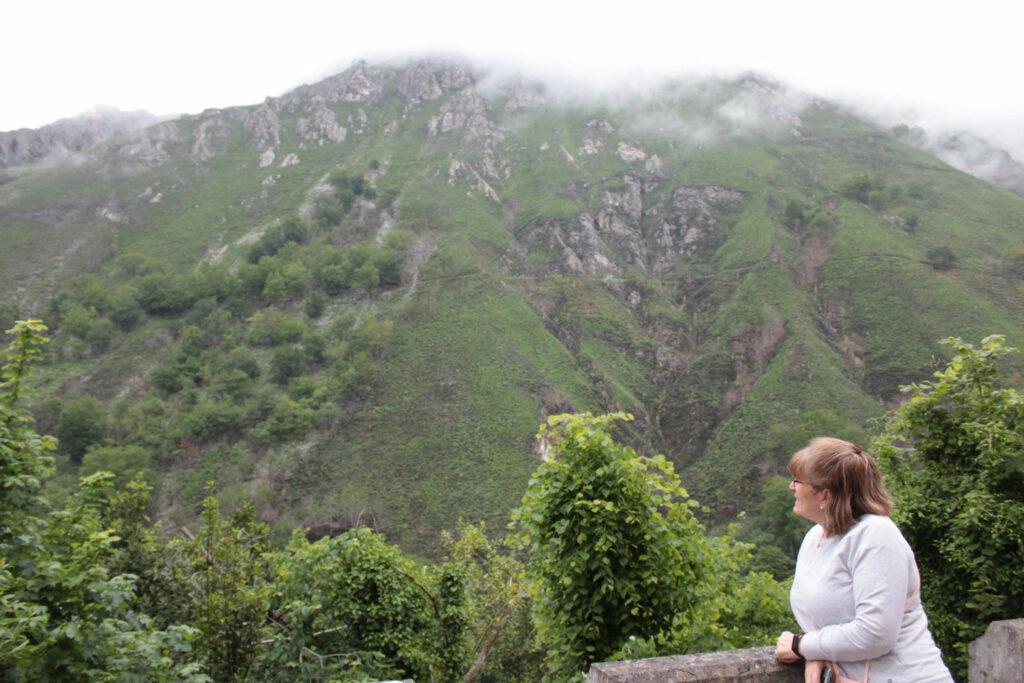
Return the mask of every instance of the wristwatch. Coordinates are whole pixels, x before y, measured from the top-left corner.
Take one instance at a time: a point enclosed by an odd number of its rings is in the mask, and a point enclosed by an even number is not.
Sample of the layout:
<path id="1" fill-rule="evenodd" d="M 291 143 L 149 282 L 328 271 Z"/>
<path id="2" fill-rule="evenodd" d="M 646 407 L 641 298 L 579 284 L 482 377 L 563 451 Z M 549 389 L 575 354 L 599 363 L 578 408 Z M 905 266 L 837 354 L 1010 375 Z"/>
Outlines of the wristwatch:
<path id="1" fill-rule="evenodd" d="M 805 633 L 794 634 L 792 641 L 791 648 L 794 654 L 801 658 L 799 659 L 804 659 L 804 657 L 801 653 L 799 648 L 800 642 L 804 634 Z"/>

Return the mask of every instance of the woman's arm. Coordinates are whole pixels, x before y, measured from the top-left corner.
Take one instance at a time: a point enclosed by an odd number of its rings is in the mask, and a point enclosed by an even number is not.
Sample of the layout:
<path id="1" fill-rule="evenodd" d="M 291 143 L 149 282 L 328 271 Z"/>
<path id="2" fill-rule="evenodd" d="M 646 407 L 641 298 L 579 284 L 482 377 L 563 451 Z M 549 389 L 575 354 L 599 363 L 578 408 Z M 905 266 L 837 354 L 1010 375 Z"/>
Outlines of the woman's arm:
<path id="1" fill-rule="evenodd" d="M 847 560 L 852 578 L 852 591 L 856 614 L 852 621 L 825 626 L 804 636 L 800 644 L 801 653 L 809 660 L 858 661 L 873 659 L 890 652 L 897 641 L 907 599 L 909 581 L 913 560 L 911 551 L 894 524 L 887 519 L 850 530 L 859 535 L 852 540 Z"/>
<path id="2" fill-rule="evenodd" d="M 800 654 L 796 653 L 793 646 L 794 634 L 788 631 L 784 631 L 779 637 L 777 641 L 776 652 L 777 658 L 784 663 L 793 663 L 798 661 L 803 658 Z"/>

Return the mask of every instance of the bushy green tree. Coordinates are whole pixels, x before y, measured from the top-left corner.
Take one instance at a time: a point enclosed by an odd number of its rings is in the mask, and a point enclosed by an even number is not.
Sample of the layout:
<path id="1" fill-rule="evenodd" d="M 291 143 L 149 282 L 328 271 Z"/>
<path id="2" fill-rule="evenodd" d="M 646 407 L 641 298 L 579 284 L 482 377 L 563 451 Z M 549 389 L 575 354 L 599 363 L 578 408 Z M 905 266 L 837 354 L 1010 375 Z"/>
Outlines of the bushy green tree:
<path id="1" fill-rule="evenodd" d="M 149 314 L 172 314 L 179 313 L 187 308 L 190 303 L 190 284 L 187 278 L 179 274 L 171 273 L 154 272 L 139 278 L 135 283 L 137 302 L 140 307 Z"/>
<path id="2" fill-rule="evenodd" d="M 267 528 L 255 519 L 255 514 L 251 506 L 243 506 L 229 519 L 222 518 L 216 498 L 211 495 L 205 500 L 202 518 L 203 526 L 188 550 L 191 563 L 188 584 L 189 608 L 192 623 L 202 634 L 196 644 L 196 652 L 215 681 L 241 681 L 246 679 L 259 654 L 262 627 L 267 618 L 272 586 L 269 582 Z"/>
<path id="3" fill-rule="evenodd" d="M 902 387 L 910 398 L 889 416 L 884 434 L 875 441 L 875 449 L 895 504 L 894 517 L 915 552 L 922 576 L 922 597 L 937 640 L 956 675 L 966 680 L 967 644 L 984 632 L 991 620 L 1018 618 L 1024 613 L 1024 400 L 1017 390 L 1002 386 L 997 361 L 1012 352 L 1001 335 L 986 337 L 977 348 L 954 337 L 944 341 L 953 350 L 953 359 L 929 381 Z"/>
<path id="4" fill-rule="evenodd" d="M 123 487 L 129 482 L 136 479 L 144 479 L 151 485 L 155 483 L 156 477 L 151 468 L 151 454 L 147 449 L 137 445 L 100 447 L 90 449 L 83 458 L 79 472 L 80 476 L 85 476 L 101 472 L 109 472 L 114 474 L 113 484 L 118 487 Z"/>
<path id="5" fill-rule="evenodd" d="M 534 616 L 540 642 L 547 650 L 548 675 L 554 680 L 566 680 L 595 661 L 607 660 L 630 639 L 666 640 L 674 630 L 684 634 L 685 624 L 696 624 L 689 634 L 700 632 L 702 645 L 714 646 L 723 642 L 711 636 L 725 627 L 717 610 L 700 604 L 711 595 L 706 587 L 715 584 L 716 572 L 740 573 L 745 567 L 744 548 L 729 539 L 709 541 L 691 509 L 695 506 L 664 457 L 647 458 L 614 441 L 609 431 L 614 422 L 632 417 L 619 413 L 596 417 L 590 414 L 553 416 L 538 435 L 548 443 L 548 458 L 531 479 L 521 508 L 513 514 L 530 549 L 527 576 L 535 607 Z M 767 601 L 782 602 L 778 590 L 762 592 Z M 723 610 L 731 609 L 721 597 L 716 604 Z M 761 577 L 764 587 L 774 584 L 768 577 Z M 783 608 L 772 609 L 769 621 Z M 745 634 L 751 631 L 742 624 L 738 626 Z M 734 594 L 737 587 L 724 586 Z"/>
<path id="6" fill-rule="evenodd" d="M 68 402 L 61 414 L 56 433 L 62 451 L 77 463 L 81 461 L 89 447 L 100 444 L 106 432 L 106 406 L 98 399 L 89 395 L 83 395 Z"/>

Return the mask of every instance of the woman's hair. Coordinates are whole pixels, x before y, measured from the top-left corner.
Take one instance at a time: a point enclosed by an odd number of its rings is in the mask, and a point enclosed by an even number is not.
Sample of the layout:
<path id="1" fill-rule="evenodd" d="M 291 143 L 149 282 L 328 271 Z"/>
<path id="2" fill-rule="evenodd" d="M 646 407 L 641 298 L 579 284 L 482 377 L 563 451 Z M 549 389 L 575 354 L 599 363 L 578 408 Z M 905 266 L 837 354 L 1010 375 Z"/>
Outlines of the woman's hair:
<path id="1" fill-rule="evenodd" d="M 789 461 L 789 469 L 794 478 L 810 485 L 816 491 L 827 490 L 831 493 L 824 509 L 825 519 L 823 525 L 826 536 L 843 535 L 863 514 L 889 515 L 892 507 L 891 501 L 882 483 L 880 470 L 872 458 L 857 445 L 839 439 L 822 437 L 812 440 L 807 447 L 794 454 Z"/>

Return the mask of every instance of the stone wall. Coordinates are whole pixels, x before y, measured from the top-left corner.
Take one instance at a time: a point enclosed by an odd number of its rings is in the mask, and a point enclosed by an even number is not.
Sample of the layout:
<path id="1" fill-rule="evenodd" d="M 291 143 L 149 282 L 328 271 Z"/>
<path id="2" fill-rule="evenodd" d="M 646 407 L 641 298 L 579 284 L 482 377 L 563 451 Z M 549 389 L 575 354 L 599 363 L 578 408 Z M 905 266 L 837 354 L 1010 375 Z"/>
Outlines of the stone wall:
<path id="1" fill-rule="evenodd" d="M 677 683 L 703 681 L 757 683 L 803 683 L 803 664 L 784 665 L 777 660 L 774 647 L 757 648 L 616 662 L 596 663 L 590 669 L 586 683 Z"/>
<path id="2" fill-rule="evenodd" d="M 757 648 L 616 662 L 595 663 L 590 669 L 586 683 L 690 683 L 694 682 L 725 683 L 803 683 L 803 663 L 788 665 L 779 663 L 775 656 L 774 647 Z M 969 683 L 1019 683 L 1024 680 L 1024 619 L 993 622 L 984 635 L 969 645 L 970 660 Z"/>
<path id="3" fill-rule="evenodd" d="M 969 683 L 995 683 L 1012 682 L 1017 683 L 1024 680 L 1024 619 L 997 621 L 990 624 L 985 634 L 969 645 L 970 664 L 969 669 Z"/>

